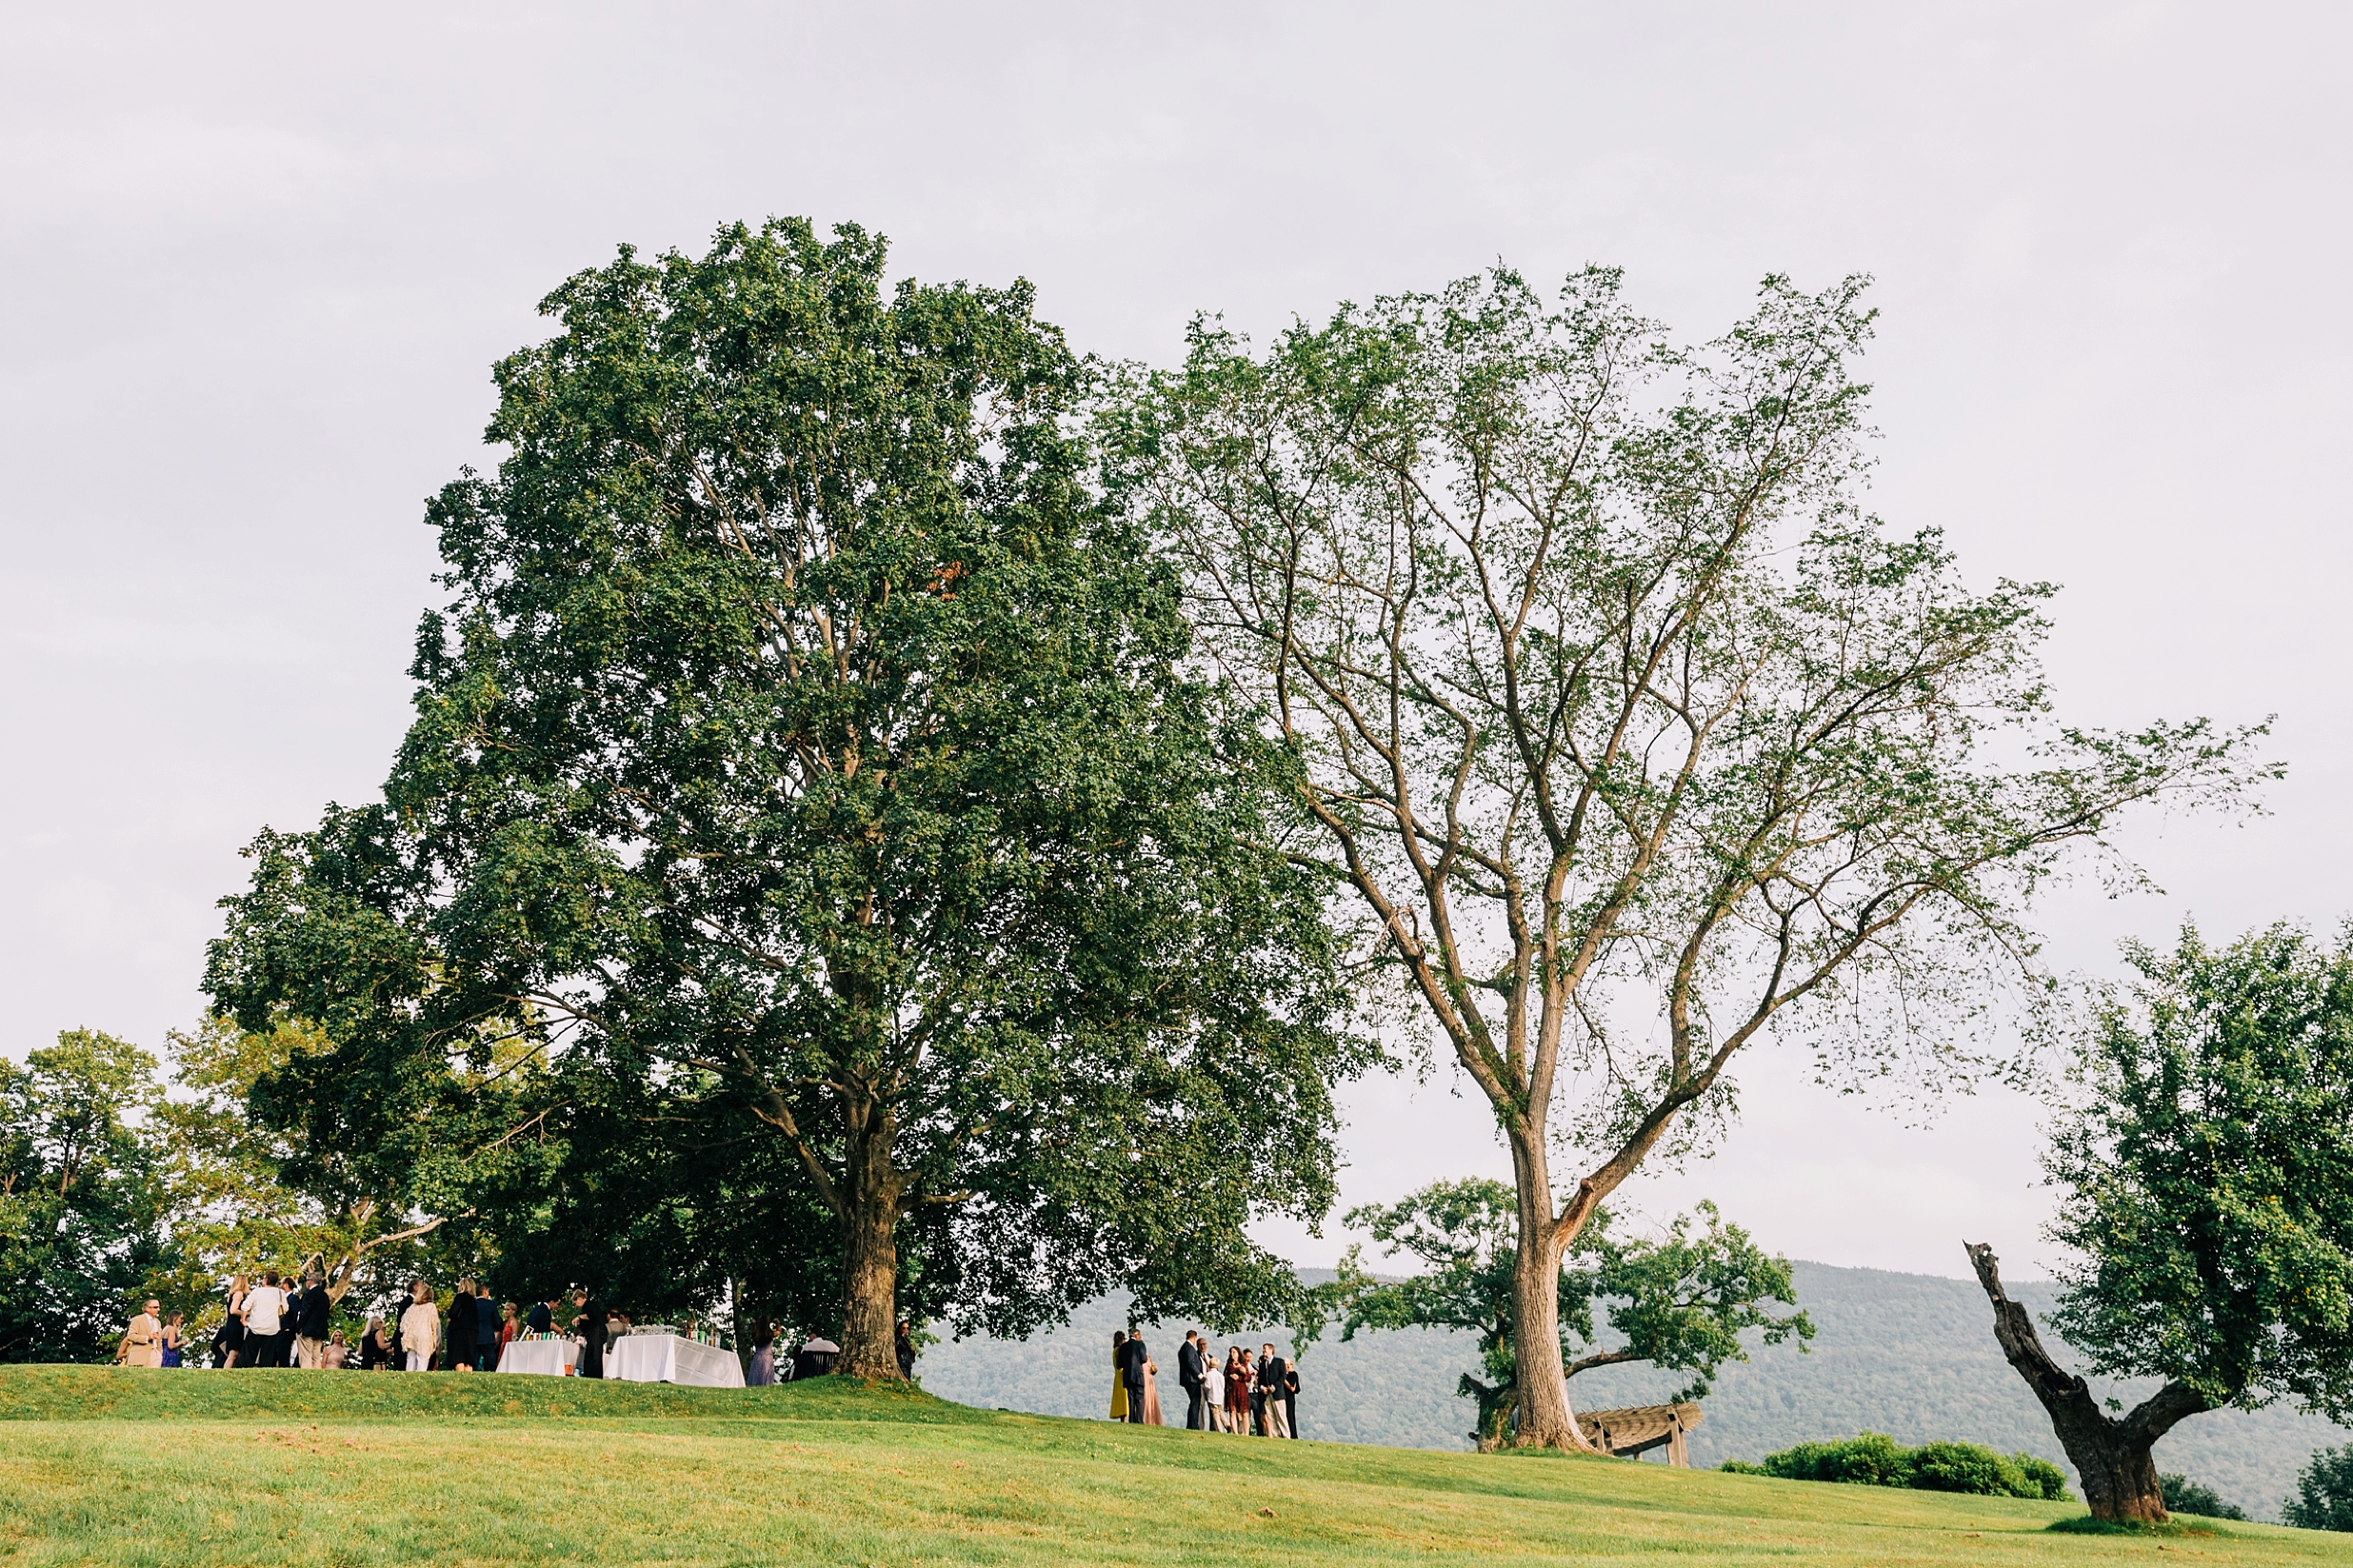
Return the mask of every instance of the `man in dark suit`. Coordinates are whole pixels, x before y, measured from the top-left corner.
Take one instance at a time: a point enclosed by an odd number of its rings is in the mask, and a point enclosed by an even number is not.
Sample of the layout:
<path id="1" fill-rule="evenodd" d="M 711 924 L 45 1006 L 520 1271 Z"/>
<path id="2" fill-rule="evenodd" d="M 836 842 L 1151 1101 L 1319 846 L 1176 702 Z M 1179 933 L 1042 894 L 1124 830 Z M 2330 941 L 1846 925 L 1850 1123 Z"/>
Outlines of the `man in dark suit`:
<path id="1" fill-rule="evenodd" d="M 1128 1340 L 1120 1349 L 1120 1369 L 1127 1393 L 1127 1421 L 1133 1424 L 1143 1424 L 1145 1418 L 1144 1391 L 1145 1385 L 1145 1368 L 1148 1358 L 1145 1343 L 1139 1331 L 1130 1327 Z"/>
<path id="2" fill-rule="evenodd" d="M 526 1328 L 529 1333 L 550 1333 L 554 1313 L 554 1300 L 535 1303 L 527 1314 Z"/>
<path id="3" fill-rule="evenodd" d="M 1203 1430 L 1205 1422 L 1204 1370 L 1198 1330 L 1188 1330 L 1179 1355 L 1180 1384 L 1186 1394 L 1188 1400 L 1186 1425 L 1187 1430 Z"/>
<path id="4" fill-rule="evenodd" d="M 296 1343 L 300 1366 L 316 1369 L 325 1366 L 324 1353 L 332 1330 L 331 1319 L 332 1303 L 319 1277 L 311 1274 L 306 1280 L 296 1314 Z"/>

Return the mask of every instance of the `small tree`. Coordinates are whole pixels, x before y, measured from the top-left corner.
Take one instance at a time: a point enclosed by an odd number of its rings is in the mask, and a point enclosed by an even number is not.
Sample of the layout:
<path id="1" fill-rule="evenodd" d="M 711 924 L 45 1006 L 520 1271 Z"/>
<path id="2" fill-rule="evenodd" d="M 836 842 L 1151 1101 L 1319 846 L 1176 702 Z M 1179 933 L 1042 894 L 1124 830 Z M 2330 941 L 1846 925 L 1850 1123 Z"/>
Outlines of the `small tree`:
<path id="1" fill-rule="evenodd" d="M 2305 1529 L 2353 1532 L 2353 1446 L 2319 1449 L 2298 1475 L 2296 1492 L 2283 1502 L 2282 1517 L 2288 1525 Z"/>
<path id="2" fill-rule="evenodd" d="M 2163 1378 L 2163 1386 L 2132 1410 L 2111 1418 L 2084 1382 L 2047 1355 L 2024 1306 L 2005 1298 L 1989 1246 L 1967 1249 L 1990 1300 L 2003 1351 L 2048 1411 L 2098 1518 L 2156 1520 L 2167 1512 L 2150 1446 L 2184 1418 L 2227 1406 L 2256 1408 L 2283 1399 L 2343 1422 L 2353 1413 L 2353 935 L 2331 951 L 2299 929 L 2280 924 L 2217 950 L 2186 926 L 2172 952 L 2127 944 L 2132 983 L 2097 987 L 2080 1040 L 2076 1080 L 2085 1092 L 2057 1124 L 2045 1168 L 2064 1197 L 2050 1237 L 2072 1252 L 2050 1323 L 2099 1376 Z"/>
<path id="3" fill-rule="evenodd" d="M 210 1321 L 205 1299 L 230 1273 L 317 1268 L 337 1303 L 369 1273 L 376 1276 L 363 1295 L 379 1299 L 422 1271 L 427 1241 L 469 1212 L 471 1193 L 496 1185 L 538 1193 L 553 1165 L 546 1143 L 499 1134 L 530 1119 L 528 1107 L 538 1087 L 520 1050 L 502 1046 L 472 1082 L 463 1070 L 412 1074 L 397 1092 L 377 1094 L 381 1137 L 358 1138 L 313 1126 L 314 1091 L 342 1083 L 332 1042 L 316 1026 L 285 1016 L 257 1031 L 217 1015 L 192 1031 L 171 1035 L 172 1082 L 180 1093 L 156 1106 L 180 1256 L 177 1276 L 158 1288 Z"/>
<path id="4" fill-rule="evenodd" d="M 889 283 L 879 237 L 790 220 L 724 230 L 705 257 L 620 258 L 570 280 L 544 304 L 561 330 L 498 366 L 497 473 L 458 479 L 431 504 L 452 602 L 418 637 L 416 718 L 379 806 L 331 812 L 315 834 L 267 835 L 209 972 L 212 995 L 250 1028 L 285 1010 L 321 1023 L 338 1047 L 320 1072 L 256 1095 L 311 1119 L 311 1137 L 396 1142 L 421 1130 L 383 1110 L 517 1038 L 561 1081 L 637 1105 L 644 1138 L 709 1138 L 713 1126 L 754 1120 L 835 1226 L 846 1373 L 894 1379 L 893 1329 L 909 1231 L 930 1236 L 931 1280 L 961 1323 L 1018 1334 L 1112 1284 L 1133 1289 L 1141 1309 L 1264 1321 L 1296 1291 L 1289 1270 L 1241 1236 L 1250 1215 L 1321 1217 L 1333 1189 L 1331 1083 L 1366 1058 L 1350 1034 L 1317 883 L 1286 861 L 1266 814 L 1263 742 L 1184 667 L 1190 645 L 1171 577 L 1132 525 L 1098 505 L 1073 423 L 1085 373 L 1027 288 Z"/>
<path id="5" fill-rule="evenodd" d="M 1743 1228 L 1725 1223 L 1713 1203 L 1702 1203 L 1705 1227 L 1694 1236 L 1691 1217 L 1676 1217 L 1662 1239 L 1622 1240 L 1611 1234 L 1605 1210 L 1589 1224 L 1558 1277 L 1560 1341 L 1567 1378 L 1602 1366 L 1644 1362 L 1693 1374 L 1676 1399 L 1705 1397 L 1721 1363 L 1748 1359 L 1740 1335 L 1756 1328 L 1766 1344 L 1810 1340 L 1816 1329 L 1805 1312 L 1776 1316 L 1766 1304 L 1795 1302 L 1788 1262 L 1758 1250 Z M 1345 1316 L 1344 1340 L 1364 1328 L 1446 1327 L 1476 1333 L 1486 1380 L 1465 1373 L 1458 1391 L 1478 1403 L 1475 1441 L 1499 1441 L 1518 1392 L 1511 1326 L 1517 1211 L 1510 1187 L 1498 1181 L 1470 1179 L 1435 1183 L 1393 1205 L 1358 1207 L 1346 1219 L 1393 1251 L 1405 1251 L 1429 1266 L 1427 1271 L 1392 1283 L 1371 1280 L 1352 1250 L 1335 1281 Z M 1598 1304 L 1617 1342 L 1605 1347 L 1593 1322 Z"/>
<path id="6" fill-rule="evenodd" d="M 55 1045 L 30 1051 L 21 1068 L 0 1058 L 0 1361 L 72 1361 L 97 1359 L 114 1341 L 149 1279 L 168 1269 L 173 1257 L 161 1145 L 151 1120 L 160 1097 L 154 1058 L 132 1044 L 96 1031 L 78 1029 L 61 1033 Z"/>
<path id="7" fill-rule="evenodd" d="M 2134 802 L 2227 794 L 2243 781 L 2243 742 L 2193 723 L 2110 736 L 2051 726 L 2034 656 L 2049 586 L 2005 582 L 1973 592 L 1937 534 L 1898 535 L 1860 509 L 1864 387 L 1852 373 L 1871 329 L 1858 279 L 1811 296 L 1768 278 L 1755 311 L 1714 344 L 1685 352 L 1621 304 L 1616 271 L 1585 270 L 1550 306 L 1516 273 L 1506 270 L 1293 327 L 1262 355 L 1213 323 L 1197 323 L 1182 371 L 1133 375 L 1102 417 L 1116 492 L 1181 555 L 1204 653 L 1251 696 L 1295 764 L 1296 855 L 1366 919 L 1367 943 L 1490 1105 L 1514 1165 L 1521 1440 L 1583 1445 L 1564 1395 L 1554 1289 L 1559 1266 L 1600 1205 L 1657 1149 L 1689 1143 L 1725 1106 L 1740 1053 L 1785 1033 L 1872 1078 L 1924 1045 L 1940 1083 L 1972 1069 L 1964 1025 L 1996 978 L 2032 961 L 2023 910 L 2070 844 L 2097 841 Z"/>

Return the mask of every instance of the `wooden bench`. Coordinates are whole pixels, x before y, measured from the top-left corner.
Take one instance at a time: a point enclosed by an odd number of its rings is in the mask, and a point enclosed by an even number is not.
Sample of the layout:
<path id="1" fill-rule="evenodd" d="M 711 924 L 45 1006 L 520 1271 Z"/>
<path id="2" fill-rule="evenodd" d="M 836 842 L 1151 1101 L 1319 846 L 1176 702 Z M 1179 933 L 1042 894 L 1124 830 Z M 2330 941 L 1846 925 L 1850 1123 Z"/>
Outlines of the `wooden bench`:
<path id="1" fill-rule="evenodd" d="M 1701 1423 L 1705 1416 L 1698 1403 L 1685 1402 L 1669 1405 L 1636 1407 L 1579 1413 L 1577 1419 L 1582 1429 L 1595 1444 L 1613 1456 L 1633 1458 L 1664 1444 L 1667 1450 L 1667 1462 L 1674 1467 L 1689 1468 L 1685 1434 Z"/>

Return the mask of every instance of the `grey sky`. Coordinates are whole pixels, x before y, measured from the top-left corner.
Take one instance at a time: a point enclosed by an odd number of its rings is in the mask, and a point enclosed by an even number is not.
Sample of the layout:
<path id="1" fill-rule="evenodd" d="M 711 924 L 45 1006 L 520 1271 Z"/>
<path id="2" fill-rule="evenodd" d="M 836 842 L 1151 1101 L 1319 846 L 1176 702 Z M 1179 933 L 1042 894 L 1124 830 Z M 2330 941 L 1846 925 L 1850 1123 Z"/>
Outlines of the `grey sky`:
<path id="1" fill-rule="evenodd" d="M 2286 916 L 2332 925 L 2348 911 L 2344 437 L 2353 406 L 2346 11 L 2325 5 L 440 7 L 411 4 L 362 18 L 314 7 L 13 7 L 0 34 L 0 1047 L 14 1055 L 81 1022 L 150 1043 L 197 1017 L 200 955 L 251 832 L 371 794 L 407 717 L 403 666 L 433 559 L 421 499 L 481 451 L 491 360 L 538 333 L 536 298 L 615 245 L 699 247 L 721 221 L 789 212 L 879 228 L 907 271 L 994 281 L 1026 274 L 1082 349 L 1166 359 L 1196 308 L 1253 329 L 1505 259 L 1542 277 L 1594 260 L 1625 265 L 1635 304 L 1695 338 L 1723 327 L 1770 269 L 1817 287 L 1851 270 L 1878 276 L 1879 510 L 1949 530 L 1972 574 L 2063 582 L 2050 665 L 2067 719 L 2281 715 L 2276 750 L 2294 769 L 2259 824 L 2152 823 L 2130 839 L 2169 897 L 2060 896 L 2045 915 L 2062 963 L 2106 968 L 2118 935 L 2162 938 L 2187 912 L 2219 930 Z M 1924 1135 L 1759 1062 L 1745 1076 L 1746 1115 L 1722 1157 L 1629 1195 L 1653 1212 L 1712 1194 L 1768 1244 L 1825 1260 L 1960 1273 L 1959 1234 L 2034 1257 L 2033 1109 L 2003 1096 L 1962 1102 Z M 1354 1094 L 1349 1201 L 1502 1163 L 1476 1107 L 1440 1081 Z M 1284 1234 L 1296 1257 L 1326 1262 L 1337 1242 Z"/>

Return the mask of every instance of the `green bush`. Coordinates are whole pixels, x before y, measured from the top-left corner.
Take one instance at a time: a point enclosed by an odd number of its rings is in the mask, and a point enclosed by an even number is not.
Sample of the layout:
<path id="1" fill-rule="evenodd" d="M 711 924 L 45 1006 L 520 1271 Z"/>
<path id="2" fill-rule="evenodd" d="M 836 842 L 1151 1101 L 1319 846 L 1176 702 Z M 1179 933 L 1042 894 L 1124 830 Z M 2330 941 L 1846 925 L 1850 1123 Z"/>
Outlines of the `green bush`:
<path id="1" fill-rule="evenodd" d="M 2343 1448 L 2320 1449 L 2298 1476 L 2297 1492 L 2283 1502 L 2282 1512 L 2283 1521 L 2298 1528 L 2353 1532 L 2353 1444 Z"/>
<path id="2" fill-rule="evenodd" d="M 2068 1499 L 2064 1473 L 2048 1461 L 2024 1454 L 2005 1458 L 1983 1445 L 1937 1440 L 1917 1448 L 1904 1448 L 1887 1435 L 1866 1432 L 1852 1439 L 1803 1444 L 1767 1456 L 1755 1466 L 1728 1460 L 1722 1468 L 1738 1473 L 1758 1474 L 1785 1479 L 2054 1500 Z"/>
<path id="3" fill-rule="evenodd" d="M 2013 1456 L 2013 1460 L 2025 1479 L 2039 1489 L 2038 1494 L 2020 1493 L 2021 1497 L 2039 1495 L 2044 1500 L 2071 1500 L 2064 1472 L 2057 1464 L 2033 1455 L 2023 1452 Z"/>
<path id="4" fill-rule="evenodd" d="M 2211 1488 L 2179 1474 L 2161 1473 L 2160 1479 L 2164 1506 L 2169 1514 L 2178 1513 L 2229 1520 L 2244 1520 L 2248 1518 L 2242 1508 L 2225 1501 Z"/>

